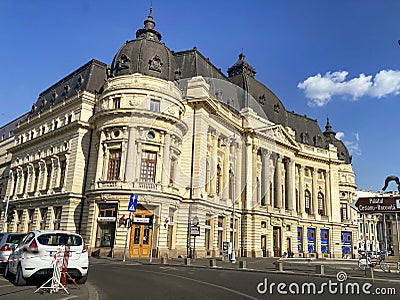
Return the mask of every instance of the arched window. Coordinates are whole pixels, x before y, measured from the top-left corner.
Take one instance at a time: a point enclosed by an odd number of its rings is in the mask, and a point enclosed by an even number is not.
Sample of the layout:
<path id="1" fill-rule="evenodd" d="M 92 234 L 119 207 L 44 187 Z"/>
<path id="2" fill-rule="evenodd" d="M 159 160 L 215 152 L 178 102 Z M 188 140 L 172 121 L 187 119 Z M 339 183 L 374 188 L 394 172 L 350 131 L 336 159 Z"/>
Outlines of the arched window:
<path id="1" fill-rule="evenodd" d="M 321 191 L 320 193 L 319 191 L 318 196 L 318 214 L 322 216 L 326 215 L 325 214 L 325 209 L 324 196 Z"/>
<path id="2" fill-rule="evenodd" d="M 304 194 L 305 206 L 305 212 L 308 214 L 310 214 L 311 210 L 310 212 L 311 196 L 311 194 L 309 190 L 305 190 Z"/>
<path id="3" fill-rule="evenodd" d="M 216 194 L 219 195 L 221 190 L 221 168 L 219 164 L 217 166 L 216 183 L 215 190 L 216 190 Z"/>

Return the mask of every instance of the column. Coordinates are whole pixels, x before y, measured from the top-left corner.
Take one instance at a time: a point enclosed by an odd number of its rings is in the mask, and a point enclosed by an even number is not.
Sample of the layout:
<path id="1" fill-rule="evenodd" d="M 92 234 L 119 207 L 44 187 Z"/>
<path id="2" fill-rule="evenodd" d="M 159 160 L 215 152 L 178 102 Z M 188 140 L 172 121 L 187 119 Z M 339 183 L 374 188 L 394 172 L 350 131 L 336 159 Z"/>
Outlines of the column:
<path id="1" fill-rule="evenodd" d="M 241 175 L 242 177 L 242 161 L 243 157 L 242 150 L 242 144 L 236 142 L 235 147 L 233 148 L 235 152 L 234 155 L 235 164 L 234 177 L 235 182 L 234 183 L 235 187 L 234 188 L 234 196 L 236 201 L 239 202 L 242 196 L 243 189 Z"/>
<path id="2" fill-rule="evenodd" d="M 259 147 L 258 147 L 254 145 L 252 151 L 252 166 L 251 170 L 252 178 L 252 193 L 251 204 L 251 208 L 253 208 L 260 204 L 261 199 L 262 198 L 258 199 L 259 192 L 257 182 L 258 173 L 257 173 L 258 153 Z"/>
<path id="3" fill-rule="evenodd" d="M 224 173 L 222 174 L 223 180 L 223 185 L 221 186 L 222 190 L 222 199 L 228 199 L 229 197 L 229 188 L 230 190 L 229 181 L 230 159 L 230 148 L 231 148 L 229 143 L 228 141 L 224 150 L 224 156 L 222 172 Z"/>
<path id="4" fill-rule="evenodd" d="M 164 135 L 164 139 L 162 165 L 162 173 L 161 184 L 163 189 L 165 189 L 168 185 L 169 184 L 170 168 L 171 161 L 170 156 L 170 152 L 171 138 L 170 134 L 166 133 Z"/>
<path id="5" fill-rule="evenodd" d="M 287 162 L 287 168 L 286 185 L 286 190 L 288 205 L 288 209 L 290 210 L 294 210 L 295 206 L 295 202 L 294 204 L 295 198 L 295 167 L 294 160 L 292 159 L 288 159 Z"/>
<path id="6" fill-rule="evenodd" d="M 304 167 L 301 165 L 298 166 L 299 176 L 299 207 L 300 213 L 305 213 L 305 209 L 304 194 Z"/>
<path id="7" fill-rule="evenodd" d="M 250 138 L 248 136 L 248 140 L 246 142 L 246 148 L 245 175 L 245 188 L 246 192 L 245 199 L 245 208 L 250 210 L 252 201 L 253 193 L 253 171 L 252 173 L 253 165 L 253 146 Z"/>
<path id="8" fill-rule="evenodd" d="M 282 159 L 278 153 L 276 156 L 275 164 L 274 189 L 274 194 L 277 208 L 282 208 L 283 204 L 282 193 L 282 181 L 281 183 L 282 177 Z"/>
<path id="9" fill-rule="evenodd" d="M 261 195 L 262 203 L 264 203 L 264 205 L 269 205 L 271 204 L 269 200 L 270 200 L 268 196 L 269 175 L 269 164 L 268 164 L 270 156 L 270 152 L 266 149 L 262 149 L 261 151 L 262 159 L 261 182 Z"/>
<path id="10" fill-rule="evenodd" d="M 103 144 L 103 138 L 104 134 L 105 133 L 101 132 L 98 146 L 98 156 L 97 163 L 96 176 L 95 181 L 101 180 L 105 179 L 103 178 L 104 170 L 104 160 L 106 153 L 106 146 L 107 145 Z M 67 165 L 68 167 L 68 162 Z"/>
<path id="11" fill-rule="evenodd" d="M 134 127 L 129 127 L 128 130 L 128 142 L 126 154 L 127 158 L 126 157 L 125 176 L 125 180 L 129 183 L 133 182 L 135 178 L 134 177 L 134 170 L 136 167 L 135 163 L 136 149 L 136 128 Z"/>
<path id="12" fill-rule="evenodd" d="M 314 168 L 312 170 L 312 202 L 310 207 L 312 208 L 312 214 L 317 215 L 318 213 L 318 199 L 317 174 L 317 170 L 318 169 Z"/>
<path id="13" fill-rule="evenodd" d="M 212 134 L 211 132 L 212 146 L 211 155 L 210 166 L 211 172 L 210 189 L 210 193 L 211 195 L 215 195 L 216 191 L 216 186 L 217 166 L 217 152 L 218 142 L 217 137 L 215 132 L 213 132 Z"/>
<path id="14" fill-rule="evenodd" d="M 126 172 L 126 160 L 128 144 L 129 140 L 127 140 L 126 135 L 126 126 L 123 130 L 124 134 L 123 133 L 124 137 L 121 143 L 121 153 L 120 164 L 119 179 L 124 180 Z"/>
<path id="15" fill-rule="evenodd" d="M 324 172 L 325 182 L 325 198 L 326 214 L 329 218 L 331 216 L 331 212 L 332 208 L 331 203 L 330 184 L 330 174 L 326 171 Z"/>

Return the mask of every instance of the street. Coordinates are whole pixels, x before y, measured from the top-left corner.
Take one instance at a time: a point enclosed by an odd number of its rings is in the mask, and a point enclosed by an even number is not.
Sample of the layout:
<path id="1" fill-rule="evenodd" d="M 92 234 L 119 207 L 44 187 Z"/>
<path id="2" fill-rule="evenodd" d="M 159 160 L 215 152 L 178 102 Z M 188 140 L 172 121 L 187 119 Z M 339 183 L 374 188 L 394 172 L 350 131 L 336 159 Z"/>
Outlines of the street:
<path id="1" fill-rule="evenodd" d="M 352 262 L 340 261 L 325 261 L 326 269 L 326 275 L 316 275 L 314 266 L 319 261 L 285 261 L 284 272 L 276 272 L 273 262 L 276 258 L 239 258 L 246 261 L 247 269 L 239 269 L 239 263 L 232 264 L 228 261 L 217 261 L 217 267 L 210 267 L 206 264 L 210 260 L 199 260 L 191 261 L 190 266 L 183 264 L 183 260 L 172 260 L 167 264 L 162 264 L 158 258 L 151 265 L 148 260 L 140 260 L 128 259 L 125 263 L 117 259 L 99 259 L 91 258 L 89 276 L 87 283 L 78 287 L 71 284 L 67 286 L 70 295 L 61 290 L 57 293 L 51 294 L 45 291 L 33 293 L 42 283 L 31 283 L 27 286 L 17 287 L 4 278 L 0 276 L 0 299 L 7 299 L 88 299 L 92 300 L 123 299 L 262 299 L 322 299 L 356 299 L 395 299 L 400 293 L 400 280 L 398 272 L 385 273 L 376 271 L 374 281 L 364 278 L 364 273 L 360 270 L 352 267 Z"/>

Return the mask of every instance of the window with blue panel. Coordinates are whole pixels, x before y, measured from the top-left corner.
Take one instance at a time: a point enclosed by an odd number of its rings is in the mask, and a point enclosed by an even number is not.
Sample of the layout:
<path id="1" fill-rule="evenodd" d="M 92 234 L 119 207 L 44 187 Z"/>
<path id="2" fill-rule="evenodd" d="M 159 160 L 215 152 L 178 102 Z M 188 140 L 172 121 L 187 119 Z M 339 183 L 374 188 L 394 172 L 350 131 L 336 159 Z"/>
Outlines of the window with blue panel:
<path id="1" fill-rule="evenodd" d="M 308 228 L 307 230 L 308 248 L 308 252 L 310 253 L 314 253 L 315 251 L 315 228 Z"/>
<path id="2" fill-rule="evenodd" d="M 324 253 L 328 253 L 329 251 L 329 230 L 327 229 L 321 229 L 321 252 Z"/>
<path id="3" fill-rule="evenodd" d="M 303 252 L 302 245 L 302 227 L 298 227 L 297 230 L 297 235 L 298 251 L 299 253 Z"/>

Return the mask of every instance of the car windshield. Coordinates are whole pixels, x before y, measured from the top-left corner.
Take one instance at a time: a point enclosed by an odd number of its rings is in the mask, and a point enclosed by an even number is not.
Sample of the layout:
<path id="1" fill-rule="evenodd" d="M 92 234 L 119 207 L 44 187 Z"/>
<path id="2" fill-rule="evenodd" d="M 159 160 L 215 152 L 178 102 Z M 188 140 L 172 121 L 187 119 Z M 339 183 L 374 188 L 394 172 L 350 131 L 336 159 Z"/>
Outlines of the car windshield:
<path id="1" fill-rule="evenodd" d="M 37 237 L 38 242 L 43 245 L 54 246 L 64 245 L 69 246 L 78 246 L 82 245 L 82 240 L 80 236 L 66 234 L 64 233 L 50 233 L 46 234 L 43 234 Z"/>
<path id="2" fill-rule="evenodd" d="M 9 243 L 18 244 L 22 239 L 25 235 L 26 234 L 19 234 L 21 235 L 15 234 L 11 235 L 10 234 L 7 238 L 6 242 Z"/>

